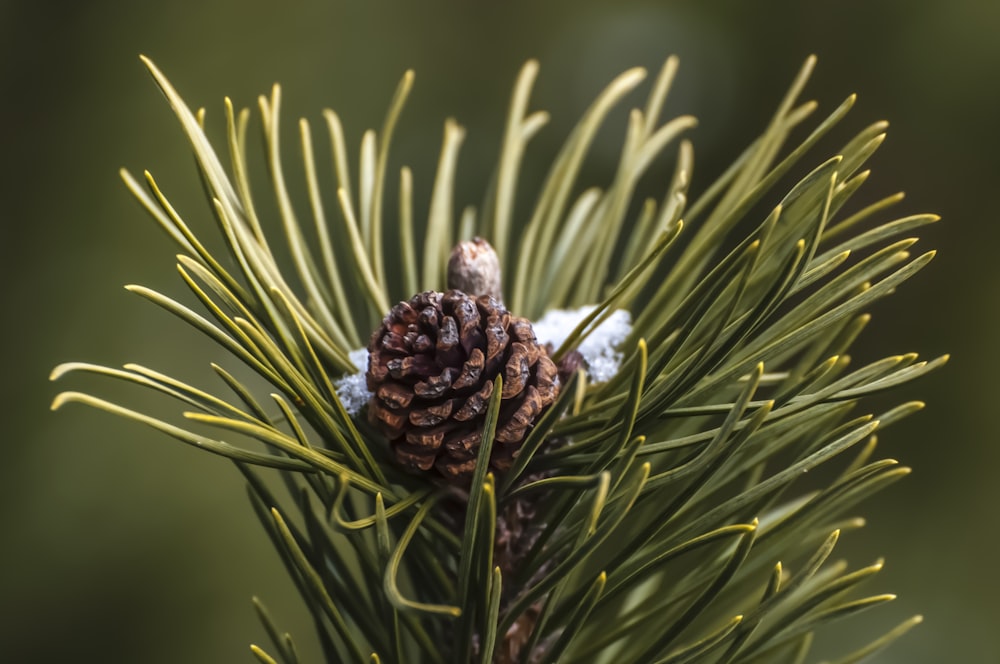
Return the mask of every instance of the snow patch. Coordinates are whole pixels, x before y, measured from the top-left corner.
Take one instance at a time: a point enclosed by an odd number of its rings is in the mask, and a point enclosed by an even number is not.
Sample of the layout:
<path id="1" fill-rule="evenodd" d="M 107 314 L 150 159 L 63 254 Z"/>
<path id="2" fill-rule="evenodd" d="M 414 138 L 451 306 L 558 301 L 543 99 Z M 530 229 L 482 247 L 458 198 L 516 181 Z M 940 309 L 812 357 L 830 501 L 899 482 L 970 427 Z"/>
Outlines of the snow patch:
<path id="1" fill-rule="evenodd" d="M 609 317 L 590 333 L 576 349 L 584 357 L 589 383 L 601 383 L 610 380 L 619 370 L 623 357 L 619 347 L 631 332 L 632 324 L 630 312 L 623 310 L 614 310 Z M 539 343 L 551 343 L 557 350 L 580 322 L 596 308 L 593 304 L 574 310 L 553 310 L 548 312 L 533 326 Z"/>
<path id="2" fill-rule="evenodd" d="M 354 418 L 373 394 L 367 390 L 365 375 L 368 363 L 368 353 L 367 348 L 361 348 L 349 352 L 349 358 L 358 370 L 355 374 L 346 374 L 334 383 L 336 393 L 348 414 Z"/>

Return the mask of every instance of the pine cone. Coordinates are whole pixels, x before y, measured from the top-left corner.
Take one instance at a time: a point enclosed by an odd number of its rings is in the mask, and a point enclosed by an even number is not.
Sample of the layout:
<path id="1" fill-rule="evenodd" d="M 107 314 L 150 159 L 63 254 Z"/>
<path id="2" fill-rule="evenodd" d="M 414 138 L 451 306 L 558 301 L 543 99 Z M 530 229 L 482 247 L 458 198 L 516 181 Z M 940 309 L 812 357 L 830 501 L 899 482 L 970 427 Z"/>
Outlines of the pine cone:
<path id="1" fill-rule="evenodd" d="M 394 306 L 371 338 L 366 382 L 373 395 L 368 403 L 368 418 L 388 436 L 398 462 L 412 469 L 429 472 L 433 467 L 450 481 L 459 482 L 470 478 L 475 468 L 488 404 L 492 395 L 495 377 L 503 372 L 502 402 L 489 466 L 496 471 L 507 471 L 533 423 L 558 394 L 559 384 L 556 366 L 537 342 L 529 320 L 513 316 L 491 296 L 474 297 L 456 289 L 444 293 L 426 291 Z"/>

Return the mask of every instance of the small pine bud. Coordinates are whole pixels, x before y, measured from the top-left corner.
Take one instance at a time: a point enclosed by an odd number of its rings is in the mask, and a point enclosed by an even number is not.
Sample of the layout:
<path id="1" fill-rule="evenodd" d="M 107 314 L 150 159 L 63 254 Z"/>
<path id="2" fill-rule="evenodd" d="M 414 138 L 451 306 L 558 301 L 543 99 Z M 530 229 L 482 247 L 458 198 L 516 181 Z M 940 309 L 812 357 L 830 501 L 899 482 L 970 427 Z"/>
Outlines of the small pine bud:
<path id="1" fill-rule="evenodd" d="M 472 241 L 463 241 L 453 249 L 449 259 L 447 271 L 447 285 L 449 290 L 455 289 L 466 293 L 474 297 L 489 296 L 502 303 L 501 268 L 495 249 L 485 240 L 476 236 Z"/>

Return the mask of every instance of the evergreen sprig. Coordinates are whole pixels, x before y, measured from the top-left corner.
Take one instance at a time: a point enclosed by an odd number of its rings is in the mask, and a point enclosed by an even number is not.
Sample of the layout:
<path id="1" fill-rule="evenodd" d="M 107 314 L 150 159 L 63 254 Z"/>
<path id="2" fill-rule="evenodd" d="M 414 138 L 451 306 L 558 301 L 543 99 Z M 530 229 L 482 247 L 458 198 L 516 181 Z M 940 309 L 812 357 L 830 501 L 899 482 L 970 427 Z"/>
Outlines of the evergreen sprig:
<path id="1" fill-rule="evenodd" d="M 310 123 L 299 121 L 309 212 L 296 211 L 285 182 L 279 137 L 281 90 L 259 100 L 270 179 L 293 271 L 283 271 L 271 247 L 270 220 L 260 218 L 251 193 L 247 155 L 248 112 L 225 100 L 227 145 L 221 156 L 206 139 L 204 111 L 192 112 L 153 62 L 143 59 L 189 139 L 227 254 L 213 255 L 168 201 L 150 174 L 121 176 L 138 201 L 181 249 L 177 270 L 205 313 L 141 285 L 127 288 L 200 330 L 269 383 L 275 391 L 263 398 L 219 363 L 211 365 L 229 392 L 211 393 L 136 364 L 117 369 L 82 363 L 63 364 L 52 373 L 93 372 L 160 392 L 186 407 L 181 421 L 167 421 L 81 392 L 63 392 L 53 407 L 78 401 L 148 425 L 188 444 L 230 458 L 246 479 L 251 503 L 313 616 L 316 635 L 328 662 L 680 662 L 804 663 L 816 629 L 893 599 L 856 592 L 883 564 L 853 569 L 831 557 L 840 532 L 862 526 L 855 504 L 909 473 L 895 461 L 876 457 L 876 432 L 922 407 L 911 401 L 877 414 L 854 414 L 859 400 L 922 375 L 943 363 L 906 353 L 856 368 L 846 353 L 870 320 L 865 311 L 929 262 L 934 252 L 912 256 L 910 232 L 937 219 L 932 214 L 875 222 L 901 194 L 846 214 L 847 203 L 869 177 L 863 165 L 884 140 L 884 122 L 865 128 L 779 197 L 774 191 L 847 113 L 855 100 L 850 96 L 790 151 L 784 145 L 817 105 L 797 102 L 815 61 L 809 58 L 764 131 L 716 182 L 688 206 L 693 150 L 680 135 L 695 123 L 687 115 L 661 124 L 660 114 L 678 64 L 671 57 L 658 74 L 644 108 L 632 110 L 616 172 L 606 187 L 581 188 L 580 168 L 606 116 L 646 75 L 636 68 L 616 78 L 587 110 L 562 147 L 523 225 L 515 223 L 519 171 L 529 143 L 549 117 L 527 108 L 538 65 L 529 61 L 517 79 L 497 168 L 480 207 L 453 213 L 454 180 L 464 129 L 448 120 L 426 222 L 416 223 L 411 170 L 400 169 L 398 213 L 385 210 L 390 142 L 414 76 L 403 76 L 380 132 L 365 132 L 354 185 L 341 121 L 333 111 L 324 111 L 337 185 L 332 195 L 319 184 Z M 393 303 L 424 289 L 442 289 L 450 247 L 475 234 L 490 239 L 503 261 L 509 310 L 536 319 L 548 310 L 597 304 L 555 353 L 556 360 L 575 348 L 616 310 L 629 309 L 634 320 L 618 375 L 601 384 L 578 372 L 529 434 L 511 471 L 496 477 L 481 462 L 467 492 L 404 473 L 392 462 L 381 436 L 345 409 L 334 385 L 357 369 L 350 358 Z M 497 558 L 496 533 L 511 511 L 524 510 L 535 540 L 513 570 Z M 259 662 L 300 662 L 292 637 L 254 600 L 272 645 L 250 647 Z M 635 200 L 636 184 L 659 156 L 676 144 L 676 170 L 662 199 Z M 917 616 L 837 661 L 860 662 L 920 621 Z M 496 379 L 480 452 L 488 457 L 499 413 L 500 377 Z M 744 231 L 761 206 L 770 211 L 750 232 Z M 387 249 L 386 234 L 398 235 L 398 254 Z"/>

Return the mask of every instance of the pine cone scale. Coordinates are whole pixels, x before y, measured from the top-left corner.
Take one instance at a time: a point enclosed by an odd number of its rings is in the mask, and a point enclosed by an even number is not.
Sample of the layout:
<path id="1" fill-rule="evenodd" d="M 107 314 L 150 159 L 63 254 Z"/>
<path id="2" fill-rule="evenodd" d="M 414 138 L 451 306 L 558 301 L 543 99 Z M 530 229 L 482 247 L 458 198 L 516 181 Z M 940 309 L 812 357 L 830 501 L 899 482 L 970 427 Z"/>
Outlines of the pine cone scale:
<path id="1" fill-rule="evenodd" d="M 412 392 L 403 388 L 397 384 L 391 383 L 385 383 L 380 386 L 378 390 L 378 396 L 389 409 L 399 409 L 408 407 L 412 401 L 414 395 Z"/>
<path id="2" fill-rule="evenodd" d="M 530 367 L 528 354 L 523 343 L 515 342 L 511 347 L 510 355 L 504 366 L 504 380 L 502 392 L 502 399 L 508 399 L 520 393 L 525 387 L 530 376 L 529 371 Z"/>
<path id="3" fill-rule="evenodd" d="M 453 419 L 459 422 L 467 422 L 480 415 L 485 413 L 494 389 L 493 382 L 487 382 L 482 385 L 480 390 L 466 399 L 462 408 L 453 415 Z"/>
<path id="4" fill-rule="evenodd" d="M 424 409 L 420 409 L 411 411 L 408 418 L 409 422 L 415 426 L 420 427 L 430 427 L 435 426 L 449 417 L 458 399 L 452 399 L 436 405 L 430 406 Z"/>
<path id="5" fill-rule="evenodd" d="M 485 365 L 485 356 L 480 348 L 473 348 L 469 355 L 469 359 L 463 364 L 462 372 L 453 384 L 454 390 L 463 390 L 478 385 Z"/>
<path id="6" fill-rule="evenodd" d="M 422 429 L 411 429 L 405 433 L 405 441 L 412 446 L 425 449 L 437 450 L 444 442 L 446 435 L 455 428 L 451 425 L 445 425 L 432 428 Z"/>

